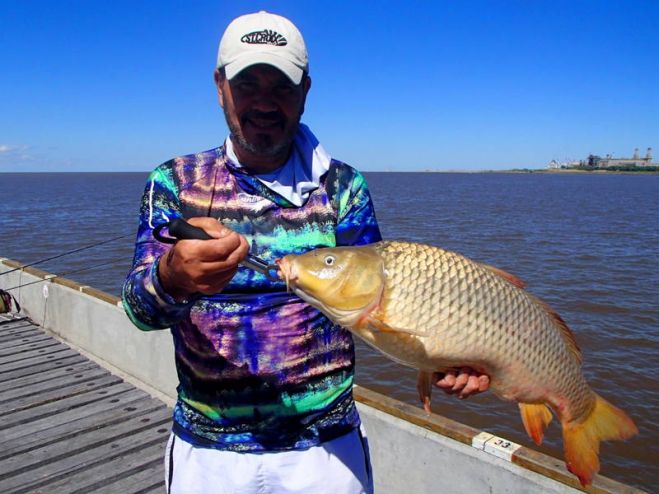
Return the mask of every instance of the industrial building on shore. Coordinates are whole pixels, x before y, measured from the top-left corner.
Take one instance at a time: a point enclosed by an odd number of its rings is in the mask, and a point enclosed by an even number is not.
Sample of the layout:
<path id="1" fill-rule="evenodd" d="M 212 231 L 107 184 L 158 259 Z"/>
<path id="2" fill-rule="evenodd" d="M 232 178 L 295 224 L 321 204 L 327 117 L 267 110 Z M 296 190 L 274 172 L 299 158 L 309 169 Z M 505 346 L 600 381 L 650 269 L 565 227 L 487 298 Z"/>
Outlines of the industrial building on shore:
<path id="1" fill-rule="evenodd" d="M 552 169 L 581 168 L 583 169 L 630 168 L 638 168 L 659 167 L 659 163 L 652 163 L 652 148 L 648 148 L 644 157 L 640 156 L 638 148 L 636 148 L 631 158 L 614 158 L 610 153 L 604 157 L 591 154 L 586 159 L 580 160 L 566 160 L 562 161 L 552 160 L 546 167 Z"/>

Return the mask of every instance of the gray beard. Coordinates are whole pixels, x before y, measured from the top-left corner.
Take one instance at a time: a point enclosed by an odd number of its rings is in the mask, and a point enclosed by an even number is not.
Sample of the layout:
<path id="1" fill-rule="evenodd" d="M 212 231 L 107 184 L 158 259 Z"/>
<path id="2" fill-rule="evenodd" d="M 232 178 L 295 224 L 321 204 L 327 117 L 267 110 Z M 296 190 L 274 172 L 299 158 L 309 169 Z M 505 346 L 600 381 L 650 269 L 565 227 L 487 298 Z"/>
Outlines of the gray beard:
<path id="1" fill-rule="evenodd" d="M 258 143 L 251 143 L 246 140 L 238 126 L 231 123 L 228 115 L 225 109 L 225 118 L 230 131 L 233 143 L 240 148 L 254 155 L 262 157 L 275 157 L 287 153 L 294 139 L 295 130 L 281 142 L 277 144 L 273 144 L 270 139 L 264 139 Z M 291 128 L 297 130 L 297 125 Z"/>

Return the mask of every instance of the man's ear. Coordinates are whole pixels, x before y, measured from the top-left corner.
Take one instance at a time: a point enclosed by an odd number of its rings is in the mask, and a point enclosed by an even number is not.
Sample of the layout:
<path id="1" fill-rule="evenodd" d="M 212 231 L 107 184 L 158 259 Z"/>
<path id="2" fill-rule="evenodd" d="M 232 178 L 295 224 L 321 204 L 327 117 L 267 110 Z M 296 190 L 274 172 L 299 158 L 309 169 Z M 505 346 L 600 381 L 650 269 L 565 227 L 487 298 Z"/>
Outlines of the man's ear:
<path id="1" fill-rule="evenodd" d="M 219 103 L 222 108 L 224 107 L 223 96 L 223 84 L 225 79 L 223 75 L 220 71 L 220 69 L 216 69 L 214 72 L 214 79 L 217 90 Z"/>
<path id="2" fill-rule="evenodd" d="M 304 90 L 305 100 L 307 95 L 311 87 L 312 82 L 310 77 L 308 75 L 305 77 L 304 86 Z"/>
<path id="3" fill-rule="evenodd" d="M 311 87 L 311 78 L 307 75 L 302 82 L 303 86 L 303 97 L 301 105 L 301 111 L 300 116 L 304 113 L 307 95 Z"/>

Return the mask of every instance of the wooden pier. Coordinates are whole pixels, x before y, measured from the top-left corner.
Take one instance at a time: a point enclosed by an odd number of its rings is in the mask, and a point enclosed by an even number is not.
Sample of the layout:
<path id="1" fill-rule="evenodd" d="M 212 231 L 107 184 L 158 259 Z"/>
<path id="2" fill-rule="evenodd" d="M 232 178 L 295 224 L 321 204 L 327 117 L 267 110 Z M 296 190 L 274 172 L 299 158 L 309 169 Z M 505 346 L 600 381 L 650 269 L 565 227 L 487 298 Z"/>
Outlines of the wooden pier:
<path id="1" fill-rule="evenodd" d="M 164 493 L 164 452 L 171 427 L 171 410 L 163 403 L 119 378 L 46 333 L 27 318 L 12 319 L 0 314 L 0 492 L 4 494 L 34 493 L 63 494 L 102 493 Z"/>

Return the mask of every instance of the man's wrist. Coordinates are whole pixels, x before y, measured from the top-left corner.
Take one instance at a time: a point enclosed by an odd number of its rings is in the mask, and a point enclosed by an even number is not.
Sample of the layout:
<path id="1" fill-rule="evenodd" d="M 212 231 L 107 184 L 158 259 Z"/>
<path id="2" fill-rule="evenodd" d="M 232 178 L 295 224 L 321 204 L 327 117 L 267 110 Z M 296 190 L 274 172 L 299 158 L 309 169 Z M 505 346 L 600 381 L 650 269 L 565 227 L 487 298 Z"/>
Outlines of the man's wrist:
<path id="1" fill-rule="evenodd" d="M 164 298 L 176 304 L 188 304 L 194 299 L 194 295 L 186 291 L 176 287 L 171 278 L 168 266 L 171 261 L 172 249 L 158 259 L 155 271 L 156 279 L 156 284 Z"/>

